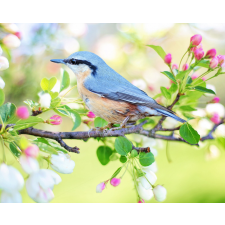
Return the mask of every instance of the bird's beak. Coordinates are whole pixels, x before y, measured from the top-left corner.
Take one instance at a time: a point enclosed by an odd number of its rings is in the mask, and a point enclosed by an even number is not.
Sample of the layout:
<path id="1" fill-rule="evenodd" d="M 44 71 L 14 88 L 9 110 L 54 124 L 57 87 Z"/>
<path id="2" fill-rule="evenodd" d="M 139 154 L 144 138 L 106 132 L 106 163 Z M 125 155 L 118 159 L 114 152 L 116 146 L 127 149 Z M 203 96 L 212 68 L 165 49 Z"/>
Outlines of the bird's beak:
<path id="1" fill-rule="evenodd" d="M 49 61 L 56 63 L 63 63 L 64 64 L 65 63 L 63 59 L 52 59 Z"/>

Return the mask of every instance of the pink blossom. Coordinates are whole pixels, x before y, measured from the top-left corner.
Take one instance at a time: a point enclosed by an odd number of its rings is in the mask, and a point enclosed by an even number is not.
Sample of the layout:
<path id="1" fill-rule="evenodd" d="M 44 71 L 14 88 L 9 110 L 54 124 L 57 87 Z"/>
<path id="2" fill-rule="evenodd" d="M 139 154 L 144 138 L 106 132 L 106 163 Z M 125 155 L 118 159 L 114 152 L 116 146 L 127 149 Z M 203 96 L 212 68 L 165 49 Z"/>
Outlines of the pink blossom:
<path id="1" fill-rule="evenodd" d="M 183 65 L 182 70 L 185 71 L 187 70 L 189 66 L 188 65 L 187 63 Z"/>
<path id="2" fill-rule="evenodd" d="M 220 99 L 219 97 L 214 97 L 212 101 L 212 103 L 219 103 Z"/>
<path id="3" fill-rule="evenodd" d="M 206 80 L 206 77 L 204 77 L 200 78 L 204 81 Z"/>
<path id="4" fill-rule="evenodd" d="M 202 48 L 197 48 L 194 52 L 195 59 L 197 60 L 201 60 L 203 58 L 204 54 L 204 52 Z"/>
<path id="5" fill-rule="evenodd" d="M 211 49 L 209 50 L 208 50 L 205 56 L 205 58 L 212 58 L 216 56 L 216 49 Z"/>
<path id="6" fill-rule="evenodd" d="M 192 45 L 193 46 L 197 46 L 201 43 L 202 39 L 202 36 L 198 34 L 197 34 L 193 36 L 192 36 L 190 40 L 190 41 Z"/>
<path id="7" fill-rule="evenodd" d="M 177 64 L 173 64 L 172 66 L 172 70 L 177 69 L 178 71 L 178 65 Z"/>
<path id="8" fill-rule="evenodd" d="M 215 69 L 218 65 L 218 58 L 217 57 L 213 57 L 211 61 L 210 60 L 210 65 L 208 66 L 212 69 Z"/>
<path id="9" fill-rule="evenodd" d="M 21 119 L 27 119 L 29 116 L 29 112 L 26 106 L 21 106 L 20 108 L 19 106 L 16 112 L 16 115 Z"/>
<path id="10" fill-rule="evenodd" d="M 193 73 L 191 76 L 192 80 L 193 80 L 197 78 L 198 78 L 199 75 L 197 73 Z"/>
<path id="11" fill-rule="evenodd" d="M 121 179 L 117 178 L 112 178 L 110 182 L 111 185 L 115 187 L 119 185 L 121 183 Z"/>
<path id="12" fill-rule="evenodd" d="M 217 58 L 220 66 L 221 65 L 225 62 L 225 56 L 223 55 L 218 55 Z"/>
<path id="13" fill-rule="evenodd" d="M 165 56 L 164 61 L 166 64 L 171 64 L 172 58 L 171 54 L 169 53 Z"/>
<path id="14" fill-rule="evenodd" d="M 93 112 L 89 111 L 91 112 L 88 112 L 87 116 L 90 118 L 95 118 L 96 116 Z"/>
<path id="15" fill-rule="evenodd" d="M 24 153 L 28 156 L 36 158 L 37 157 L 39 153 L 39 149 L 37 145 L 31 145 L 27 147 L 24 151 Z"/>
<path id="16" fill-rule="evenodd" d="M 106 186 L 104 182 L 101 183 L 96 186 L 96 193 L 100 193 L 104 190 Z"/>
<path id="17" fill-rule="evenodd" d="M 220 119 L 219 114 L 215 112 L 214 114 L 213 112 L 213 115 L 210 119 L 213 123 L 218 124 L 219 124 L 221 120 Z"/>
<path id="18" fill-rule="evenodd" d="M 141 199 L 137 202 L 140 203 L 145 203 L 144 199 Z"/>
<path id="19" fill-rule="evenodd" d="M 54 116 L 50 117 L 50 120 L 54 120 L 55 121 L 50 121 L 51 124 L 56 125 L 60 125 L 62 122 L 62 117 L 58 115 L 52 115 Z"/>
<path id="20" fill-rule="evenodd" d="M 18 31 L 13 34 L 16 35 L 20 40 L 21 38 L 21 32 Z"/>

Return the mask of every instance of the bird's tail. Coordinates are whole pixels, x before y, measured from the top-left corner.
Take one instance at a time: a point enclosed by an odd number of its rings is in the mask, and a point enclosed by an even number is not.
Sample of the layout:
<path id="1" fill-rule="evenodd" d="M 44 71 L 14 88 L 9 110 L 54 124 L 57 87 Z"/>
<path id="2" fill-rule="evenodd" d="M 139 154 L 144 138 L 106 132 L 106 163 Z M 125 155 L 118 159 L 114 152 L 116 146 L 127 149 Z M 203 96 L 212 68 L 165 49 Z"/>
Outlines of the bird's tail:
<path id="1" fill-rule="evenodd" d="M 156 111 L 164 115 L 172 118 L 182 123 L 185 123 L 186 121 L 175 115 L 173 111 L 169 112 L 171 111 L 167 111 L 169 110 L 165 108 L 167 110 L 156 108 L 155 109 Z"/>

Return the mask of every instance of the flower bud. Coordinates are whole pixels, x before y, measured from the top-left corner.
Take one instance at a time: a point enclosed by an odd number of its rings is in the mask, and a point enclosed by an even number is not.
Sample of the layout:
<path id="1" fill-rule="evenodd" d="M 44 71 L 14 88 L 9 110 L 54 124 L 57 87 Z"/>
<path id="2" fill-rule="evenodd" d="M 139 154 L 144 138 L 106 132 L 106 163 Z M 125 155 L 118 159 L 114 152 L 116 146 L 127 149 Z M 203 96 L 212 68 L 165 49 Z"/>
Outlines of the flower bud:
<path id="1" fill-rule="evenodd" d="M 166 199 L 167 191 L 163 186 L 159 185 L 157 185 L 153 190 L 154 196 L 157 201 L 161 202 L 165 200 Z"/>
<path id="2" fill-rule="evenodd" d="M 216 49 L 211 49 L 209 50 L 208 50 L 205 56 L 205 58 L 212 58 L 216 56 Z"/>
<path id="3" fill-rule="evenodd" d="M 52 115 L 54 116 L 50 117 L 50 120 L 54 120 L 55 121 L 50 121 L 51 124 L 56 125 L 60 125 L 62 122 L 62 117 L 58 115 Z"/>
<path id="4" fill-rule="evenodd" d="M 145 203 L 144 199 L 141 199 L 137 202 L 140 203 Z"/>
<path id="5" fill-rule="evenodd" d="M 217 57 L 219 65 L 223 65 L 221 64 L 225 63 L 225 55 L 218 55 Z"/>
<path id="6" fill-rule="evenodd" d="M 213 57 L 210 62 L 209 68 L 210 67 L 211 69 L 215 69 L 218 65 L 218 58 L 217 57 Z"/>
<path id="7" fill-rule="evenodd" d="M 35 158 L 37 157 L 39 153 L 39 149 L 37 145 L 31 145 L 27 147 L 24 151 L 25 155 L 28 156 Z"/>
<path id="8" fill-rule="evenodd" d="M 220 99 L 219 97 L 214 97 L 212 101 L 210 102 L 215 103 L 219 103 Z"/>
<path id="9" fill-rule="evenodd" d="M 16 115 L 21 119 L 27 119 L 29 116 L 29 112 L 26 106 L 22 106 L 18 107 L 18 108 L 16 112 Z"/>
<path id="10" fill-rule="evenodd" d="M 51 98 L 50 94 L 46 93 L 40 96 L 40 103 L 41 107 L 49 108 L 51 103 Z"/>
<path id="11" fill-rule="evenodd" d="M 121 183 L 121 179 L 117 178 L 112 178 L 110 182 L 111 185 L 115 187 L 119 185 Z"/>
<path id="12" fill-rule="evenodd" d="M 190 40 L 192 46 L 197 46 L 201 43 L 202 39 L 202 36 L 198 34 L 197 34 L 193 36 L 192 36 Z"/>
<path id="13" fill-rule="evenodd" d="M 38 171 L 39 169 L 39 165 L 37 160 L 31 157 L 25 155 L 21 155 L 19 159 L 21 165 L 23 169 L 26 173 L 31 174 Z"/>
<path id="14" fill-rule="evenodd" d="M 189 66 L 188 65 L 187 63 L 183 65 L 182 70 L 185 71 L 187 70 Z"/>
<path id="15" fill-rule="evenodd" d="M 203 58 L 204 54 L 204 52 L 202 48 L 197 48 L 194 52 L 195 59 L 197 60 L 201 60 Z"/>
<path id="16" fill-rule="evenodd" d="M 4 89 L 5 85 L 5 84 L 4 80 L 0 77 L 0 88 L 3 89 Z"/>
<path id="17" fill-rule="evenodd" d="M 96 186 L 96 193 L 100 193 L 104 190 L 106 186 L 104 182 L 101 183 Z"/>
<path id="18" fill-rule="evenodd" d="M 72 173 L 75 166 L 75 162 L 74 161 L 70 159 L 70 155 L 69 154 L 61 153 L 63 152 L 58 152 L 58 155 L 52 154 L 50 159 L 51 163 L 50 166 L 56 171 L 60 173 L 67 174 L 68 174 Z"/>
<path id="19" fill-rule="evenodd" d="M 139 177 L 139 180 L 142 186 L 146 189 L 151 189 L 152 187 L 152 185 L 154 185 L 157 179 L 157 177 L 154 172 L 147 170 L 143 169 L 143 172 L 145 172 L 145 176 Z"/>
<path id="20" fill-rule="evenodd" d="M 1 203 L 22 203 L 22 198 L 21 194 L 17 191 L 13 192 L 14 193 L 10 193 L 3 191 L 2 190 L 1 199 Z"/>
<path id="21" fill-rule="evenodd" d="M 221 120 L 220 119 L 219 114 L 215 112 L 211 118 L 209 119 L 215 124 L 219 124 Z"/>
<path id="22" fill-rule="evenodd" d="M 9 34 L 5 36 L 2 40 L 3 43 L 6 47 L 11 48 L 16 48 L 20 46 L 20 41 L 18 37 L 12 34 Z"/>
<path id="23" fill-rule="evenodd" d="M 91 112 L 88 112 L 87 116 L 90 118 L 95 118 L 96 117 L 94 113 L 90 111 Z"/>
<path id="24" fill-rule="evenodd" d="M 173 64 L 172 66 L 172 70 L 177 69 L 178 71 L 178 65 L 177 64 Z"/>
<path id="25" fill-rule="evenodd" d="M 197 78 L 198 78 L 199 75 L 197 73 L 193 73 L 191 76 L 192 80 L 193 80 Z"/>
<path id="26" fill-rule="evenodd" d="M 152 189 L 148 189 L 148 190 L 143 187 L 141 183 L 139 183 L 137 189 L 138 193 L 140 197 L 141 198 L 147 201 L 149 200 L 154 196 L 153 193 Z"/>
<path id="27" fill-rule="evenodd" d="M 4 70 L 8 68 L 9 68 L 9 63 L 8 59 L 3 56 L 0 56 L 0 71 Z"/>
<path id="28" fill-rule="evenodd" d="M 169 65 L 170 63 L 171 65 L 172 57 L 170 53 L 169 53 L 165 56 L 164 61 L 165 63 Z"/>
<path id="29" fill-rule="evenodd" d="M 21 32 L 18 31 L 13 34 L 16 35 L 20 40 L 22 36 L 21 33 Z"/>

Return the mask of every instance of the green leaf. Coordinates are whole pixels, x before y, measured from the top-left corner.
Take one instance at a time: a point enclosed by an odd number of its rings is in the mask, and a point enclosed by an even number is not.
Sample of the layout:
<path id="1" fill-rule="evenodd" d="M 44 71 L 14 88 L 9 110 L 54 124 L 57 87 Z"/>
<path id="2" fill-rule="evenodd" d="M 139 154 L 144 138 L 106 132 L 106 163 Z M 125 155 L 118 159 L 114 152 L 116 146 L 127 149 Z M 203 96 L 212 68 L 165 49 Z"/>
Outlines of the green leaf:
<path id="1" fill-rule="evenodd" d="M 60 92 L 64 90 L 69 87 L 70 83 L 70 77 L 67 71 L 65 70 L 64 70 L 61 84 L 60 91 Z"/>
<path id="2" fill-rule="evenodd" d="M 109 157 L 112 155 L 112 149 L 110 147 L 106 146 L 99 146 L 96 153 L 97 153 L 98 160 L 99 160 L 102 165 L 107 165 L 109 163 L 110 159 Z"/>
<path id="3" fill-rule="evenodd" d="M 160 93 L 156 95 L 152 98 L 155 99 L 156 99 L 162 96 L 162 93 Z"/>
<path id="4" fill-rule="evenodd" d="M 31 109 L 36 106 L 40 106 L 39 105 L 38 103 L 33 101 L 29 99 L 28 99 L 25 101 L 23 102 L 31 108 Z"/>
<path id="5" fill-rule="evenodd" d="M 81 117 L 75 110 L 71 109 L 66 111 L 70 112 L 69 113 L 72 120 L 74 124 L 73 125 L 72 131 L 76 129 L 76 128 L 80 126 L 81 122 L 82 122 Z"/>
<path id="6" fill-rule="evenodd" d="M 39 142 L 40 142 L 48 145 L 59 151 L 64 152 L 62 153 L 68 154 L 68 151 L 66 150 L 58 144 L 52 140 L 43 138 L 39 138 L 35 139 L 35 143 L 36 141 Z"/>
<path id="7" fill-rule="evenodd" d="M 94 121 L 94 126 L 97 127 L 104 127 L 109 123 L 103 119 L 99 117 L 96 117 Z"/>
<path id="8" fill-rule="evenodd" d="M 171 94 L 171 95 L 177 91 L 178 89 L 178 85 L 174 83 L 173 82 L 169 90 L 169 91 Z"/>
<path id="9" fill-rule="evenodd" d="M 59 105 L 61 102 L 61 98 L 57 97 L 56 98 L 51 100 L 50 108 L 56 108 L 58 105 L 59 107 Z M 58 93 L 57 92 L 57 94 L 58 94 Z"/>
<path id="10" fill-rule="evenodd" d="M 155 161 L 154 156 L 151 152 L 148 153 L 142 152 L 139 154 L 139 161 L 142 166 L 148 166 L 150 165 Z"/>
<path id="11" fill-rule="evenodd" d="M 132 143 L 130 141 L 123 137 L 117 137 L 115 141 L 115 148 L 117 152 L 121 155 L 125 155 L 124 156 L 132 150 Z"/>
<path id="12" fill-rule="evenodd" d="M 13 129 L 15 130 L 19 130 L 24 129 L 29 127 L 34 126 L 39 123 L 43 123 L 45 121 L 41 118 L 36 116 L 30 116 L 28 119 L 22 120 L 17 121 Z"/>
<path id="13" fill-rule="evenodd" d="M 140 169 L 135 168 L 137 173 L 137 177 L 141 177 L 145 175 L 147 173 L 144 172 Z"/>
<path id="14" fill-rule="evenodd" d="M 216 95 L 216 94 L 213 90 L 205 88 L 200 86 L 197 86 L 192 89 L 195 89 L 197 91 L 205 93 L 208 93 Z"/>
<path id="15" fill-rule="evenodd" d="M 160 72 L 165 75 L 171 80 L 176 83 L 177 83 L 177 82 L 173 74 L 168 71 L 163 71 L 165 72 Z"/>
<path id="16" fill-rule="evenodd" d="M 146 46 L 150 47 L 156 51 L 160 57 L 164 60 L 164 59 L 166 55 L 166 54 L 162 47 L 160 46 L 152 45 L 148 45 Z"/>
<path id="17" fill-rule="evenodd" d="M 197 66 L 204 67 L 205 68 L 209 68 L 210 61 L 206 60 L 202 60 L 201 62 L 200 60 L 200 64 L 199 62 Z"/>
<path id="18" fill-rule="evenodd" d="M 119 159 L 119 157 L 117 153 L 111 153 L 113 154 L 109 157 L 110 161 L 115 161 Z"/>
<path id="19" fill-rule="evenodd" d="M 171 95 L 169 91 L 164 87 L 160 87 L 160 89 L 164 97 L 168 100 L 172 99 L 171 98 Z"/>
<path id="20" fill-rule="evenodd" d="M 14 117 L 16 110 L 16 106 L 14 104 L 10 103 L 6 103 L 0 107 L 0 115 L 4 123 L 7 122 L 12 121 L 10 120 Z"/>
<path id="21" fill-rule="evenodd" d="M 133 149 L 131 152 L 131 153 L 130 157 L 134 158 L 138 156 L 138 152 L 137 151 Z"/>
<path id="22" fill-rule="evenodd" d="M 186 74 L 190 72 L 192 70 L 190 69 L 189 69 L 185 71 L 180 71 L 176 76 L 176 80 L 178 80 L 182 81 Z"/>
<path id="23" fill-rule="evenodd" d="M 38 146 L 41 151 L 45 152 L 45 153 L 58 155 L 58 153 L 54 148 L 47 144 L 42 142 L 38 142 L 40 141 L 37 139 L 33 141 L 35 142 L 34 143 Z"/>
<path id="24" fill-rule="evenodd" d="M 188 105 L 184 105 L 186 106 L 181 106 L 179 109 L 183 111 L 196 111 L 196 109 Z"/>
<path id="25" fill-rule="evenodd" d="M 119 167 L 114 173 L 111 177 L 110 179 L 112 179 L 116 177 L 118 175 L 122 169 L 122 167 Z"/>
<path id="26" fill-rule="evenodd" d="M 56 92 L 49 91 L 49 93 L 51 97 L 52 100 L 57 98 L 59 94 L 60 93 Z"/>
<path id="27" fill-rule="evenodd" d="M 0 106 L 3 105 L 3 104 L 5 100 L 5 95 L 3 91 L 4 90 L 0 88 Z"/>
<path id="28" fill-rule="evenodd" d="M 10 143 L 9 146 L 10 150 L 14 156 L 18 157 L 17 158 L 21 155 L 21 150 L 20 152 L 18 145 L 17 148 L 15 143 Z"/>
<path id="29" fill-rule="evenodd" d="M 189 143 L 192 144 L 197 144 L 199 142 L 200 138 L 200 136 L 197 131 L 193 129 L 193 128 L 190 124 L 186 123 L 181 126 L 179 132 L 180 130 L 180 133 L 181 137 Z"/>
<path id="30" fill-rule="evenodd" d="M 57 78 L 55 77 L 51 77 L 50 79 L 44 78 L 41 80 L 41 87 L 43 90 L 44 91 L 51 91 L 52 89 L 55 85 L 57 81 Z"/>
<path id="31" fill-rule="evenodd" d="M 126 156 L 122 156 L 121 154 L 120 158 L 120 162 L 123 163 L 125 163 L 127 161 L 127 157 Z"/>

